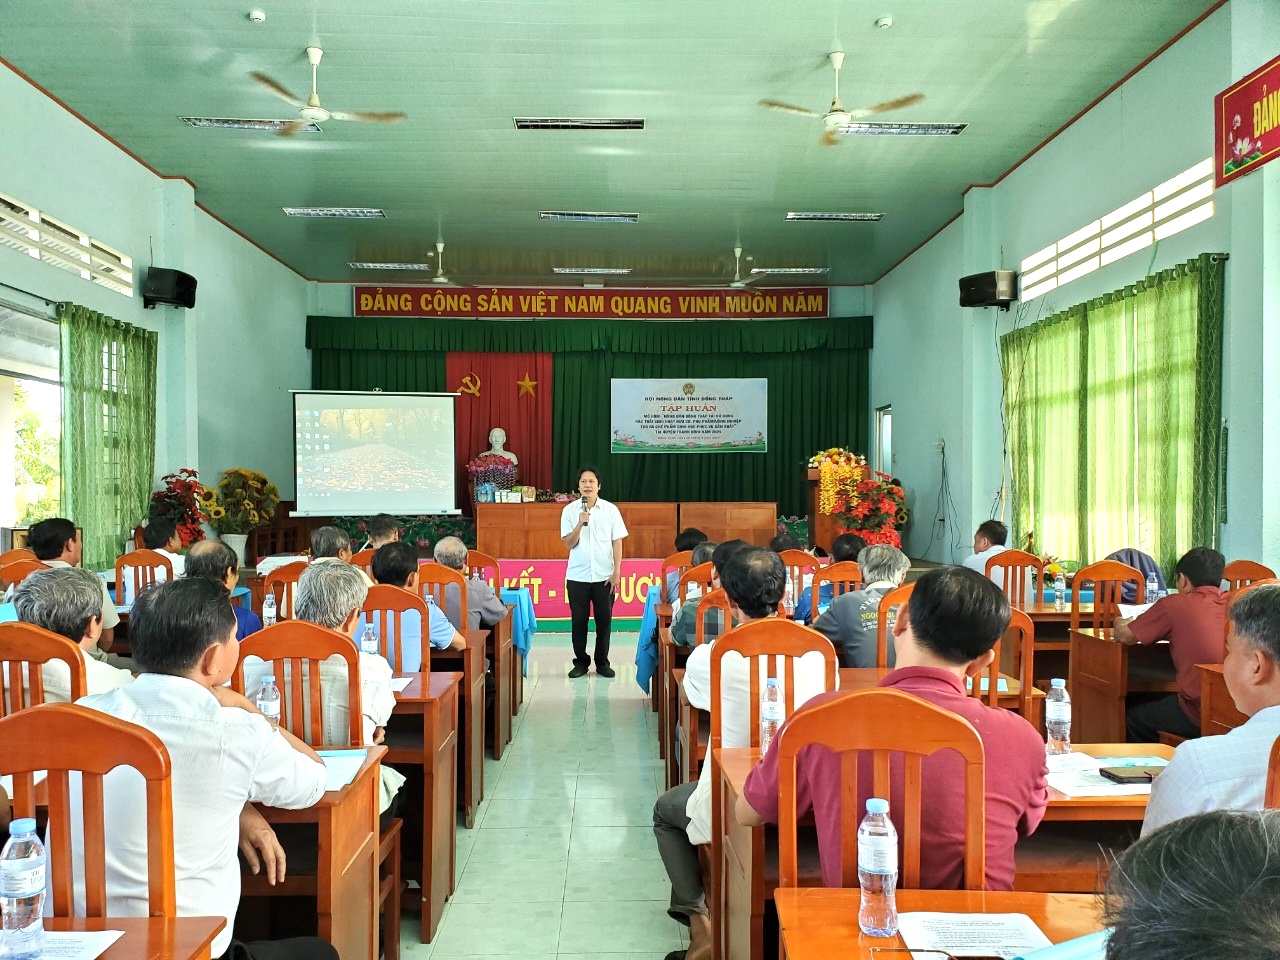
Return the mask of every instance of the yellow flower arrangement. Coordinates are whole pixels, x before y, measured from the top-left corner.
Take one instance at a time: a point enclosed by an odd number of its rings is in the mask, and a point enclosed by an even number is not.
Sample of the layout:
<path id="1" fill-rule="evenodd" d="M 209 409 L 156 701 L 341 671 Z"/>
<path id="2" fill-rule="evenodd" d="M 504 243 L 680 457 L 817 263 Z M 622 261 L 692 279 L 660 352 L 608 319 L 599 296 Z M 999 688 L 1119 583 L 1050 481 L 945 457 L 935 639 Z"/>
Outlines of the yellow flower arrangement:
<path id="1" fill-rule="evenodd" d="M 246 534 L 256 527 L 271 520 L 279 501 L 278 489 L 262 473 L 242 468 L 233 468 L 224 472 L 216 488 L 216 497 L 209 511 L 211 524 L 219 534 Z"/>

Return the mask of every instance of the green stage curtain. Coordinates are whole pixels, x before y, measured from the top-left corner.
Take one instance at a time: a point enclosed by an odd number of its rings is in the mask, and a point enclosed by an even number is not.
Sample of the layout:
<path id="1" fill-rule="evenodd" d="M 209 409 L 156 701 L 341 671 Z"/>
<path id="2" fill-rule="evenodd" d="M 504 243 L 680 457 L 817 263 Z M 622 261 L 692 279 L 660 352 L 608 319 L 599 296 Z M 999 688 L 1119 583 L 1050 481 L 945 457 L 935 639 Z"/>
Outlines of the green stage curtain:
<path id="1" fill-rule="evenodd" d="M 604 497 L 618 501 L 776 501 L 784 514 L 805 514 L 804 472 L 807 459 L 816 450 L 839 444 L 865 453 L 868 443 L 868 374 L 873 322 L 870 317 L 814 320 L 654 322 L 624 321 L 515 321 L 423 320 L 309 317 L 306 342 L 312 353 L 313 389 L 445 391 L 444 356 L 448 351 L 554 352 L 552 480 L 557 490 L 575 490 L 577 467 L 588 462 L 601 468 Z M 769 381 L 769 451 L 764 454 L 609 454 L 609 380 L 615 377 L 766 377 Z"/>

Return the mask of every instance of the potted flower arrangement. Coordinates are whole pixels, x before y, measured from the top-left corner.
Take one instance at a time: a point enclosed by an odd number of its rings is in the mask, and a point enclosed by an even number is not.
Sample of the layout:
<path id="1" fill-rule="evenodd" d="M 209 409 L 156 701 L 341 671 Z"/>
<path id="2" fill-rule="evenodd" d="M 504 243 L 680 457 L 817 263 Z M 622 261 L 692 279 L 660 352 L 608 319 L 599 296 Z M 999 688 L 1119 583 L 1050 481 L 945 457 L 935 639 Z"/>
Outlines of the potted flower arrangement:
<path id="1" fill-rule="evenodd" d="M 515 484 L 517 476 L 517 465 L 504 457 L 495 454 L 485 453 L 474 458 L 465 465 L 470 477 L 473 491 L 473 502 L 493 502 L 492 492 L 499 490 L 510 490 Z M 482 494 L 488 494 L 487 500 Z"/>
<path id="2" fill-rule="evenodd" d="M 174 473 L 163 476 L 164 488 L 153 492 L 151 496 L 150 515 L 173 521 L 183 547 L 204 539 L 204 532 L 200 523 L 209 519 L 203 508 L 205 488 L 198 479 L 197 471 L 189 468 L 183 468 Z"/>
<path id="3" fill-rule="evenodd" d="M 241 564 L 245 562 L 244 549 L 248 534 L 257 527 L 270 522 L 279 503 L 279 490 L 262 473 L 242 468 L 234 468 L 224 472 L 216 488 L 206 488 L 201 495 L 201 502 L 208 515 L 210 524 L 218 533 L 221 539 L 237 551 Z"/>
<path id="4" fill-rule="evenodd" d="M 808 467 L 818 469 L 818 512 L 838 518 L 841 533 L 857 533 L 867 544 L 880 543 L 901 547 L 899 530 L 909 519 L 903 490 L 887 475 L 871 469 L 864 456 L 836 447 L 816 453 L 808 462 Z"/>

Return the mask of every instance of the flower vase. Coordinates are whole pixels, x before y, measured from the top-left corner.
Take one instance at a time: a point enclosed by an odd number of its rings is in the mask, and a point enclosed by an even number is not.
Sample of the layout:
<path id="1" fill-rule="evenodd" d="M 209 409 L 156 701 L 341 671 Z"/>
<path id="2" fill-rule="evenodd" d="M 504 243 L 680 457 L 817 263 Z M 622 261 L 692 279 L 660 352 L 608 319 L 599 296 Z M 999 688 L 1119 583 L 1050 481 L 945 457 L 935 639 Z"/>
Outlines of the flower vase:
<path id="1" fill-rule="evenodd" d="M 241 534 L 223 533 L 219 538 L 235 552 L 238 559 L 239 566 L 243 569 L 246 565 L 246 559 L 245 554 L 248 538 L 248 534 Z"/>

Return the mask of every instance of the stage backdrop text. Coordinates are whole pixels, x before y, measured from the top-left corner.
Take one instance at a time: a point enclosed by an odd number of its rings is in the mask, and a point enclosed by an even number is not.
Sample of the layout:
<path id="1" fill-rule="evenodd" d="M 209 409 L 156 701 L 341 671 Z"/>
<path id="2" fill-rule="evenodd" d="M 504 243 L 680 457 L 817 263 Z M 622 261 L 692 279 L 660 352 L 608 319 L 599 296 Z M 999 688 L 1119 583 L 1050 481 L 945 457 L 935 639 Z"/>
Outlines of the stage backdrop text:
<path id="1" fill-rule="evenodd" d="M 768 407 L 768 381 L 764 378 L 616 379 L 611 379 L 611 453 L 763 453 L 767 451 Z"/>

